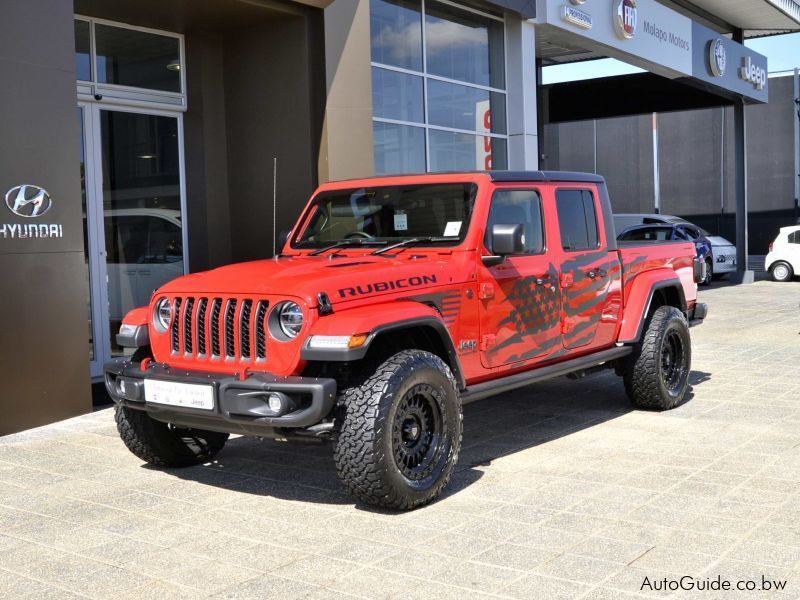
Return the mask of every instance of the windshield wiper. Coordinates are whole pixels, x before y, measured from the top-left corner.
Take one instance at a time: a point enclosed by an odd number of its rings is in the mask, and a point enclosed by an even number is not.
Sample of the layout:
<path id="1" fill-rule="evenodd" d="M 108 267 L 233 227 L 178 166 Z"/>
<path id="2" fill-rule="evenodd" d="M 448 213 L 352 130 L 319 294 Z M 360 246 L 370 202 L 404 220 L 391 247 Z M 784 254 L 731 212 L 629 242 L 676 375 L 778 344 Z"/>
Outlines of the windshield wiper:
<path id="1" fill-rule="evenodd" d="M 388 242 L 380 240 L 353 239 L 351 240 L 341 240 L 329 245 L 315 250 L 309 253 L 309 256 L 315 256 L 336 248 L 348 246 L 381 245 L 387 244 Z"/>
<path id="2" fill-rule="evenodd" d="M 428 243 L 439 242 L 454 241 L 458 240 L 458 237 L 419 237 L 415 238 L 410 238 L 387 246 L 374 251 L 370 254 L 377 255 L 382 254 L 394 249 L 419 243 Z"/>

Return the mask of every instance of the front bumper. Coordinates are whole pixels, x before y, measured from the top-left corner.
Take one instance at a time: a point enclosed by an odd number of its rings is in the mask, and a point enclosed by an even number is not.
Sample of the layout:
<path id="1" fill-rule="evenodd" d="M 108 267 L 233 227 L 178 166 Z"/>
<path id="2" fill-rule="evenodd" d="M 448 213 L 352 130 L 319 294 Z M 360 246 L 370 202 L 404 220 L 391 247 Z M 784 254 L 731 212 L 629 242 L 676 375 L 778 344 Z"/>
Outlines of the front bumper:
<path id="1" fill-rule="evenodd" d="M 185 427 L 249 435 L 272 435 L 277 429 L 289 428 L 294 429 L 310 427 L 319 423 L 330 414 L 336 398 L 336 383 L 334 379 L 295 376 L 283 377 L 264 373 L 252 374 L 243 379 L 223 374 L 172 369 L 166 364 L 148 362 L 143 370 L 140 365 L 120 357 L 104 365 L 104 379 L 107 391 L 115 403 L 148 412 L 155 419 Z M 213 408 L 207 409 L 148 402 L 145 397 L 144 383 L 146 379 L 209 386 L 213 389 Z M 270 416 L 267 399 L 270 392 L 280 393 L 289 402 L 290 410 L 280 416 Z M 124 382 L 124 392 L 119 386 Z"/>
<path id="2" fill-rule="evenodd" d="M 689 311 L 688 319 L 690 328 L 702 324 L 704 320 L 707 315 L 707 304 L 703 303 L 697 302 L 692 310 Z"/>

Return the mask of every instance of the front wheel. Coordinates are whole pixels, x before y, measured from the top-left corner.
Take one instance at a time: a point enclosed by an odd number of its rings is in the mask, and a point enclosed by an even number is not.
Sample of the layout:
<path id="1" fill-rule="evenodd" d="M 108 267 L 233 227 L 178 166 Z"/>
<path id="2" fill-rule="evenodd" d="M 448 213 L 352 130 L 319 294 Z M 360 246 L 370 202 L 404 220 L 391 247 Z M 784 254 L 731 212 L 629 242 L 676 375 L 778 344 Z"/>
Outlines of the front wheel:
<path id="1" fill-rule="evenodd" d="M 449 481 L 457 461 L 462 435 L 462 410 L 456 382 L 448 366 L 436 355 L 421 350 L 407 350 L 390 357 L 369 375 L 364 382 L 344 389 L 339 398 L 340 406 L 335 425 L 334 459 L 340 479 L 351 494 L 365 503 L 393 509 L 407 510 L 429 503 L 439 495 Z"/>
<path id="2" fill-rule="evenodd" d="M 793 276 L 793 269 L 789 264 L 783 261 L 780 261 L 773 264 L 770 268 L 770 273 L 774 281 L 781 282 L 785 282 L 791 280 Z"/>
<path id="3" fill-rule="evenodd" d="M 211 460 L 224 446 L 230 434 L 196 429 L 182 428 L 153 419 L 144 411 L 117 405 L 115 415 L 118 431 L 122 440 L 130 451 L 139 458 L 152 465 L 163 467 L 187 467 Z"/>
<path id="4" fill-rule="evenodd" d="M 639 408 L 661 410 L 667 410 L 675 407 L 683 401 L 688 389 L 688 381 L 691 365 L 691 345 L 688 324 L 682 312 L 673 306 L 663 306 L 656 309 L 651 316 L 641 340 L 635 345 L 632 353 L 626 358 L 623 371 L 623 377 L 626 391 L 633 404 Z"/>

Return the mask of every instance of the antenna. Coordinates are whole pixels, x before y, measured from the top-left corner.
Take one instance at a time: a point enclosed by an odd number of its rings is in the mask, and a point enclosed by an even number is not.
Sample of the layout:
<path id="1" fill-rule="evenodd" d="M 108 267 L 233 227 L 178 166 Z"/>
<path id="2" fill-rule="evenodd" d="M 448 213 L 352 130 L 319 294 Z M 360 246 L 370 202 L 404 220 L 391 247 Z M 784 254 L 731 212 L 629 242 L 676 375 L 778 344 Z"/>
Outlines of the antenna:
<path id="1" fill-rule="evenodd" d="M 276 155 L 273 159 L 273 258 L 277 253 L 276 247 L 277 243 L 276 232 L 276 220 L 277 216 L 276 212 L 277 200 L 277 158 Z"/>

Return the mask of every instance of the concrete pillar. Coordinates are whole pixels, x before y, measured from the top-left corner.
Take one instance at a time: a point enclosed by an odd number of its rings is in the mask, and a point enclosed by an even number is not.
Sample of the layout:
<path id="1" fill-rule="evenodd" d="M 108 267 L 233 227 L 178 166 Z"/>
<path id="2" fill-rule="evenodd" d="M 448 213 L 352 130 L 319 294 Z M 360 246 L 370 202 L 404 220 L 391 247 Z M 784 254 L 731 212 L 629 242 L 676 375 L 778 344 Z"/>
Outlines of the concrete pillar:
<path id="1" fill-rule="evenodd" d="M 337 0 L 324 10 L 324 16 L 327 95 L 318 167 L 320 182 L 368 176 L 374 175 L 373 139 L 372 134 L 372 105 L 370 52 L 370 20 L 368 0 Z"/>
<path id="2" fill-rule="evenodd" d="M 514 16 L 509 16 L 506 20 L 506 37 L 508 112 L 507 118 L 509 139 L 509 170 L 537 170 L 539 166 L 539 148 L 537 114 L 537 68 L 535 52 L 535 28 L 533 24 Z"/>
<path id="3" fill-rule="evenodd" d="M 748 193 L 747 174 L 746 109 L 743 99 L 738 99 L 734 105 L 734 158 L 736 209 L 736 224 L 737 272 L 730 277 L 738 283 L 751 283 L 755 280 L 753 271 L 748 270 L 747 259 L 749 253 L 748 234 Z M 733 36 L 733 40 L 743 44 L 743 34 L 742 30 L 735 30 Z"/>

